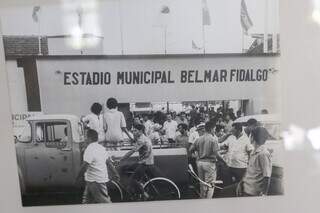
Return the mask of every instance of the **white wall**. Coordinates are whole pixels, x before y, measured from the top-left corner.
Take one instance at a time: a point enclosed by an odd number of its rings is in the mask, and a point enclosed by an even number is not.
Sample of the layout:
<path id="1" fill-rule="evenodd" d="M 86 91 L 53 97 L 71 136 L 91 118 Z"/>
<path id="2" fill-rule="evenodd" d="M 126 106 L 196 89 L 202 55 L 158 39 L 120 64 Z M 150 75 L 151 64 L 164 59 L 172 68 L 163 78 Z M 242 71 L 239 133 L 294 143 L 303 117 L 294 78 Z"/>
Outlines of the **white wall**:
<path id="1" fill-rule="evenodd" d="M 103 38 L 97 37 L 93 37 L 85 38 L 81 41 L 86 42 L 90 42 L 90 40 L 94 40 L 96 44 L 92 46 L 79 46 L 76 48 L 74 48 L 72 39 L 69 37 L 65 37 L 63 38 L 60 37 L 56 38 L 48 38 L 48 51 L 50 55 L 102 55 L 103 53 Z"/>
<path id="2" fill-rule="evenodd" d="M 229 70 L 234 68 L 239 69 L 267 69 L 272 68 L 279 69 L 278 57 L 230 57 L 224 58 L 220 57 L 204 58 L 176 57 L 140 59 L 86 59 L 82 57 L 78 59 L 41 59 L 37 61 L 42 110 L 45 113 L 70 113 L 79 115 L 84 114 L 90 107 L 92 103 L 98 101 L 104 104 L 108 97 L 116 97 L 119 102 L 160 102 L 223 100 L 230 100 L 251 99 L 255 103 L 257 100 L 258 108 L 251 112 L 259 112 L 262 107 L 275 112 L 279 112 L 278 100 L 280 99 L 279 94 L 279 90 L 280 72 L 273 73 L 269 73 L 268 81 L 264 82 L 234 82 L 192 83 L 180 83 L 180 70 L 199 70 L 199 75 L 203 73 L 206 69 L 216 70 L 224 69 Z M 131 85 L 116 85 L 116 72 L 123 71 L 154 71 L 156 70 L 170 70 L 172 75 L 171 78 L 176 80 L 175 84 Z M 111 85 L 64 85 L 64 72 L 111 72 Z M 56 73 L 57 69 L 62 73 Z"/>
<path id="3" fill-rule="evenodd" d="M 26 88 L 24 74 L 23 68 L 18 68 L 17 65 L 17 61 L 15 60 L 8 60 L 10 61 L 6 61 L 6 65 L 8 80 L 8 84 L 10 95 L 11 105 L 11 109 L 13 113 L 16 113 L 27 112 L 27 105 Z"/>

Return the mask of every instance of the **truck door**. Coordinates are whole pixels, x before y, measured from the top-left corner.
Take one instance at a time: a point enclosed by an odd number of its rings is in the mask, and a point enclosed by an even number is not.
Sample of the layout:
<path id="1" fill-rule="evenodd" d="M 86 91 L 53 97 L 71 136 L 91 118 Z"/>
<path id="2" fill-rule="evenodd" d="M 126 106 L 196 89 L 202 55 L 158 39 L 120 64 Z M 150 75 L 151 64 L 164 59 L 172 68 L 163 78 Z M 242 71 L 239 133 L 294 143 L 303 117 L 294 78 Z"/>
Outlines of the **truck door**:
<path id="1" fill-rule="evenodd" d="M 51 188 L 57 190 L 61 187 L 71 186 L 74 181 L 74 176 L 72 166 L 73 166 L 72 143 L 71 129 L 70 122 L 65 120 L 54 120 L 50 121 L 40 121 L 34 123 L 34 131 L 33 132 L 34 136 L 33 147 L 25 150 L 26 166 L 28 185 L 37 188 L 41 188 L 45 187 L 48 191 Z"/>

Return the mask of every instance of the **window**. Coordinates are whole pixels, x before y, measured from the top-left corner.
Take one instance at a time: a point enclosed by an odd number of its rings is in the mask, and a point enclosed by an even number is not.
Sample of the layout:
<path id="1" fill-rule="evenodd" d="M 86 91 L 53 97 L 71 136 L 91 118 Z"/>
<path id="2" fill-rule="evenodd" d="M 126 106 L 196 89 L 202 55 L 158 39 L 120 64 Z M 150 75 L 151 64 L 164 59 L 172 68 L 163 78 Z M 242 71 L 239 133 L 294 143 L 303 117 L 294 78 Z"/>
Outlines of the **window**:
<path id="1" fill-rule="evenodd" d="M 84 128 L 82 123 L 80 121 L 78 124 L 78 130 L 80 138 L 83 138 L 84 136 Z"/>
<path id="2" fill-rule="evenodd" d="M 270 135 L 272 137 L 269 139 L 278 140 L 280 139 L 280 124 L 272 123 L 268 123 L 270 124 L 264 124 L 263 127 L 265 127 Z"/>
<path id="3" fill-rule="evenodd" d="M 29 123 L 27 121 L 25 126 L 22 130 L 21 134 L 17 136 L 18 141 L 23 142 L 30 142 L 31 140 L 31 128 Z"/>
<path id="4" fill-rule="evenodd" d="M 56 143 L 60 142 L 65 146 L 69 140 L 68 129 L 68 127 L 67 122 L 45 122 L 41 123 L 41 122 L 36 124 L 36 141 L 38 142 L 53 143 L 57 142 Z"/>

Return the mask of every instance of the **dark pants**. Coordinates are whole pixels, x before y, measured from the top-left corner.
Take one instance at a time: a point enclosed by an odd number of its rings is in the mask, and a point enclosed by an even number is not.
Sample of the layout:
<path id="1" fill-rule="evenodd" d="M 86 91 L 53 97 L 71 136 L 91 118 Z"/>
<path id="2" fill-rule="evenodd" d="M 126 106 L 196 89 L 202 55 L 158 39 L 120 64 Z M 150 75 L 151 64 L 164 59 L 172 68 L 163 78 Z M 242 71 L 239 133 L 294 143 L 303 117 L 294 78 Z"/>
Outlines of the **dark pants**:
<path id="1" fill-rule="evenodd" d="M 246 170 L 246 168 L 237 168 L 229 167 L 225 165 L 220 165 L 219 170 L 219 177 L 223 180 L 224 184 L 222 185 L 227 186 L 228 186 L 237 182 L 240 182 L 245 174 Z"/>
<path id="2" fill-rule="evenodd" d="M 192 166 L 195 173 L 198 174 L 196 160 L 197 159 L 191 156 L 188 156 L 188 164 L 192 164 L 190 165 Z"/>
<path id="3" fill-rule="evenodd" d="M 237 195 L 237 192 L 236 192 L 239 182 L 233 184 L 223 188 L 219 194 L 218 198 L 219 196 L 220 198 L 225 197 L 249 197 L 254 195 L 250 195 L 242 191 L 242 194 L 241 195 Z"/>
<path id="4" fill-rule="evenodd" d="M 174 144 L 175 142 L 175 140 L 171 138 L 168 138 L 168 143 L 170 144 Z"/>
<path id="5" fill-rule="evenodd" d="M 229 171 L 231 178 L 235 179 L 231 181 L 235 182 L 240 182 L 242 179 L 246 171 L 246 168 L 237 168 L 229 167 Z"/>
<path id="6" fill-rule="evenodd" d="M 82 203 L 86 204 L 91 203 L 111 203 L 110 197 L 109 197 L 107 188 L 106 183 L 88 182 L 86 182 L 86 184 L 85 189 L 83 194 Z"/>

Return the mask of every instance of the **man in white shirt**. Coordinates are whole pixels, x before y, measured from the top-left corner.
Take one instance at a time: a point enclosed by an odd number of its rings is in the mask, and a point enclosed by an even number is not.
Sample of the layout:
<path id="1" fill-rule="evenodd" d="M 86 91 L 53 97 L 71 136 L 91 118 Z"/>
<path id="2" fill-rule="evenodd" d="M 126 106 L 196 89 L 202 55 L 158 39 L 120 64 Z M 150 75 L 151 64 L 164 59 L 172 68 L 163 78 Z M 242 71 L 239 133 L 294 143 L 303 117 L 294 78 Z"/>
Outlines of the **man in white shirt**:
<path id="1" fill-rule="evenodd" d="M 238 182 L 241 180 L 245 173 L 247 168 L 250 155 L 253 149 L 253 147 L 250 142 L 250 140 L 247 136 L 243 131 L 242 126 L 240 123 L 235 123 L 231 126 L 233 126 L 232 131 L 231 129 L 232 134 L 226 141 L 219 145 L 222 147 L 225 146 L 227 147 L 227 151 L 226 162 L 229 168 L 230 176 L 232 182 Z"/>
<path id="2" fill-rule="evenodd" d="M 172 144 L 175 142 L 174 137 L 175 139 L 178 124 L 177 123 L 176 121 L 172 120 L 172 118 L 171 114 L 167 114 L 167 121 L 165 121 L 163 125 L 163 129 L 165 132 L 165 134 L 167 138 L 169 143 Z"/>
<path id="3" fill-rule="evenodd" d="M 123 141 L 124 137 L 123 136 L 123 131 L 128 137 L 128 138 L 132 140 L 132 138 L 128 131 L 126 127 L 126 121 L 124 116 L 123 113 L 117 110 L 118 104 L 117 100 L 114 98 L 109 98 L 106 103 L 108 109 L 104 114 L 104 126 L 106 133 L 106 141 L 111 145 L 115 147 L 116 147 L 120 144 L 119 143 Z"/>
<path id="4" fill-rule="evenodd" d="M 103 126 L 103 117 L 101 113 L 102 109 L 102 105 L 98 103 L 94 103 L 91 107 L 91 113 L 87 115 L 81 119 L 87 126 L 89 128 L 95 130 L 98 134 L 98 141 L 104 141 L 105 139 L 105 134 Z"/>
<path id="5" fill-rule="evenodd" d="M 82 203 L 111 203 L 106 184 L 109 180 L 107 165 L 108 163 L 108 167 L 113 170 L 112 173 L 117 174 L 116 170 L 110 162 L 108 153 L 103 145 L 104 142 L 97 142 L 98 138 L 98 133 L 90 128 L 87 133 L 87 137 L 90 143 L 86 149 L 84 153 L 83 159 L 83 163 L 80 170 L 76 180 L 78 182 L 83 176 L 86 182 L 86 186 L 83 194 L 83 198 Z"/>

